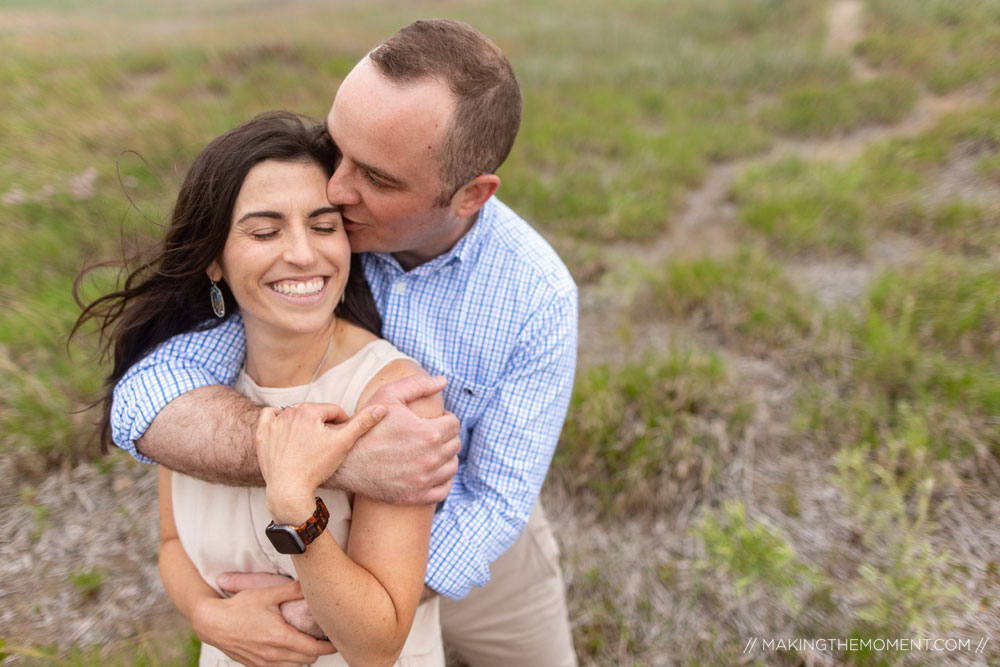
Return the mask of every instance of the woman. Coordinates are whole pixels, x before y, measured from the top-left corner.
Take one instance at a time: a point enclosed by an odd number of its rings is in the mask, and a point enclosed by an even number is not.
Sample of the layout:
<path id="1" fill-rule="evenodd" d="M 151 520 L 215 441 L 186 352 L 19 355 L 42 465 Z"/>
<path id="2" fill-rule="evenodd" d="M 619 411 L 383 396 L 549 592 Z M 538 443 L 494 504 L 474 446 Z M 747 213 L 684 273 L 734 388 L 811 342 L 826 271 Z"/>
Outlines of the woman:
<path id="1" fill-rule="evenodd" d="M 247 332 L 247 356 L 235 388 L 260 404 L 279 406 L 316 401 L 341 405 L 349 413 L 362 406 L 381 385 L 422 370 L 378 335 L 380 320 L 359 268 L 352 273 L 350 250 L 338 210 L 327 202 L 325 187 L 337 158 L 336 149 L 319 126 L 308 127 L 292 113 L 272 112 L 255 118 L 213 140 L 198 157 L 183 184 L 159 255 L 130 274 L 123 289 L 87 306 L 76 326 L 92 317 L 101 318 L 115 359 L 104 402 L 106 435 L 112 388 L 126 368 L 172 335 L 233 316 L 237 309 Z M 224 571 L 271 572 L 298 578 L 311 612 L 339 653 L 321 658 L 316 664 L 384 664 L 443 665 L 436 601 L 420 605 L 433 507 L 399 507 L 317 487 L 338 468 L 349 447 L 312 446 L 303 434 L 325 426 L 321 409 L 305 405 L 300 409 L 265 408 L 257 428 L 257 454 L 266 488 L 244 489 L 211 484 L 161 468 L 159 481 L 161 525 L 160 571 L 165 590 L 198 631 L 202 611 L 223 599 L 215 578 Z M 229 664 L 242 657 L 239 651 L 222 652 L 204 643 L 200 664 Z M 440 416 L 444 406 L 439 395 L 410 406 L 420 416 Z"/>

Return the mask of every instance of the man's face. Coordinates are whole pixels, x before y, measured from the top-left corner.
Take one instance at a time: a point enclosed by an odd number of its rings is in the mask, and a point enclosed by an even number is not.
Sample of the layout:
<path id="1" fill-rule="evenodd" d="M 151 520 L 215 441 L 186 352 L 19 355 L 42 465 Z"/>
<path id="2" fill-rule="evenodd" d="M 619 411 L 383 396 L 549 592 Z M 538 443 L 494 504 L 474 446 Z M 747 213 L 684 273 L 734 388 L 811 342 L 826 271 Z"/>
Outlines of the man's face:
<path id="1" fill-rule="evenodd" d="M 341 84 L 327 119 L 327 129 L 344 155 L 328 184 L 327 195 L 331 203 L 340 207 L 353 252 L 391 252 L 406 270 L 429 260 L 448 250 L 468 229 L 468 221 L 454 215 L 450 207 L 439 207 L 435 203 L 442 187 L 439 168 L 444 139 L 454 104 L 449 90 L 443 83 L 431 80 L 400 86 L 384 78 L 365 57 Z"/>

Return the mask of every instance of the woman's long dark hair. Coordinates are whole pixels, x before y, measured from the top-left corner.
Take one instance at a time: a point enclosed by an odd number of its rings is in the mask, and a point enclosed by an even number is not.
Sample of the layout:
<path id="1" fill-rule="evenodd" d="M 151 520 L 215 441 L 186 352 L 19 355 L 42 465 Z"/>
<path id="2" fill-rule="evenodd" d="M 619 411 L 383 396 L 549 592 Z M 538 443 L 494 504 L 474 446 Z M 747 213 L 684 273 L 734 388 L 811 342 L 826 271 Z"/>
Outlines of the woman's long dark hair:
<path id="1" fill-rule="evenodd" d="M 78 293 L 85 274 L 105 263 L 85 268 L 74 281 L 73 294 L 82 311 L 70 334 L 71 338 L 89 319 L 99 322 L 102 359 L 112 358 L 113 368 L 105 379 L 100 430 L 102 452 L 111 444 L 110 415 L 115 385 L 130 367 L 170 337 L 187 331 L 213 329 L 239 309 L 225 281 L 219 282 L 226 306 L 226 317 L 216 318 L 210 305 L 207 267 L 221 255 L 230 230 L 234 205 L 245 178 L 252 167 L 266 160 L 315 162 L 330 176 L 340 154 L 321 125 L 285 111 L 271 111 L 258 116 L 212 140 L 197 157 L 180 189 L 165 237 L 154 253 L 125 260 L 127 278 L 120 289 L 84 305 Z M 381 321 L 357 256 L 353 254 L 344 300 L 335 310 L 336 315 L 381 336 Z"/>

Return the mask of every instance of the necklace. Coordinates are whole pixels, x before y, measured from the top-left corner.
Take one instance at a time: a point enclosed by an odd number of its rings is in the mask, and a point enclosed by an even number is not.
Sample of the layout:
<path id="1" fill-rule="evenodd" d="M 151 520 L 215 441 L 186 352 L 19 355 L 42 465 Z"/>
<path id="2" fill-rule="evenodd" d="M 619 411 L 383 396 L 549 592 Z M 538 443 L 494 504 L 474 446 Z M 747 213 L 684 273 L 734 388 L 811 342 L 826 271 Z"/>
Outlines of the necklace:
<path id="1" fill-rule="evenodd" d="M 326 348 L 310 379 L 303 396 L 299 403 L 305 403 L 311 391 L 312 386 L 319 374 L 332 348 L 333 339 L 336 337 L 336 333 L 339 322 L 334 324 L 334 330 L 330 337 Z M 278 406 L 280 411 L 293 406 L 289 403 L 283 403 Z M 246 363 L 244 360 L 244 373 Z"/>
<path id="2" fill-rule="evenodd" d="M 333 338 L 335 334 L 332 333 L 325 351 L 316 368 L 307 386 L 306 391 L 301 400 L 300 403 L 306 402 L 314 382 L 318 376 L 325 362 L 332 347 Z M 282 410 L 287 404 L 282 404 Z"/>

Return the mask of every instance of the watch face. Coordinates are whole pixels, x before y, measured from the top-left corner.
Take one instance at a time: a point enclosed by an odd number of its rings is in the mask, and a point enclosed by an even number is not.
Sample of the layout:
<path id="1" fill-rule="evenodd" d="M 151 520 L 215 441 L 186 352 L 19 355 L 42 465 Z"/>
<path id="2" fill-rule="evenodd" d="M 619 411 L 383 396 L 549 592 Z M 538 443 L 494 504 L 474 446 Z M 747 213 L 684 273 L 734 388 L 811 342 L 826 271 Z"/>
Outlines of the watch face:
<path id="1" fill-rule="evenodd" d="M 273 523 L 266 528 L 266 534 L 274 547 L 279 553 L 286 554 L 301 554 L 305 552 L 305 546 L 301 538 L 293 527 L 285 525 L 275 525 Z"/>

